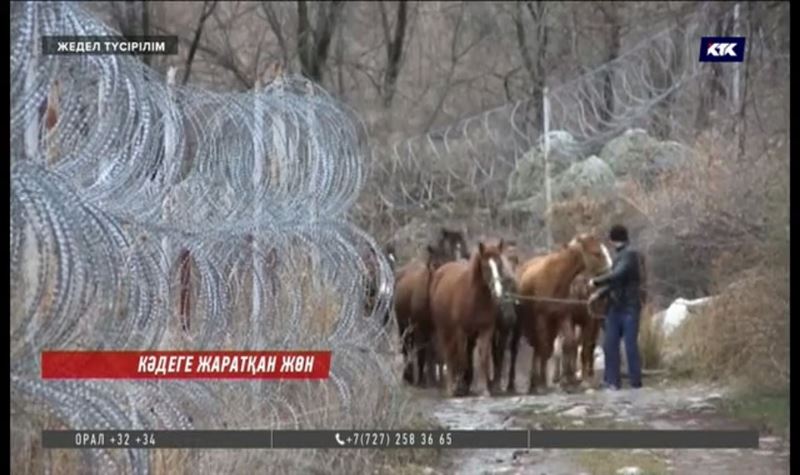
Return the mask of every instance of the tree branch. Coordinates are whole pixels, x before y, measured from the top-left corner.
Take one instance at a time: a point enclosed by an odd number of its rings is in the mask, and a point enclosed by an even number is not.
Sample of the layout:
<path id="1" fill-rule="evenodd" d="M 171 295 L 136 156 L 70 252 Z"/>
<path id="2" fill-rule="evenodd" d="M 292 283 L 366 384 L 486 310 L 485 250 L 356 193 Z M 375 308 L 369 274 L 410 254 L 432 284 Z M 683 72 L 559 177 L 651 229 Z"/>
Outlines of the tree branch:
<path id="1" fill-rule="evenodd" d="M 327 10 L 319 12 L 317 16 L 317 26 L 315 30 L 311 26 L 307 6 L 305 0 L 298 0 L 297 4 L 298 12 L 298 46 L 302 72 L 308 78 L 318 83 L 322 83 L 322 71 L 327 58 L 332 35 L 335 30 L 339 15 L 344 6 L 344 0 L 335 0 L 328 3 Z"/>
<path id="2" fill-rule="evenodd" d="M 261 5 L 272 31 L 275 35 L 281 50 L 283 67 L 285 71 L 289 72 L 291 71 L 291 67 L 289 59 L 289 53 L 285 38 L 284 37 L 280 23 L 271 5 L 271 2 L 263 1 Z"/>
<path id="3" fill-rule="evenodd" d="M 387 65 L 383 86 L 383 101 L 386 108 L 390 107 L 395 93 L 396 84 L 400 71 L 407 20 L 407 4 L 403 1 L 398 2 L 397 20 L 393 37 L 389 38 L 389 26 L 383 2 L 380 2 L 381 17 L 384 30 L 384 36 L 386 41 Z"/>
<path id="4" fill-rule="evenodd" d="M 205 22 L 213 12 L 217 4 L 216 0 L 204 1 L 202 10 L 195 30 L 193 39 L 191 43 L 181 84 L 186 85 L 189 79 L 193 62 L 200 40 Z"/>

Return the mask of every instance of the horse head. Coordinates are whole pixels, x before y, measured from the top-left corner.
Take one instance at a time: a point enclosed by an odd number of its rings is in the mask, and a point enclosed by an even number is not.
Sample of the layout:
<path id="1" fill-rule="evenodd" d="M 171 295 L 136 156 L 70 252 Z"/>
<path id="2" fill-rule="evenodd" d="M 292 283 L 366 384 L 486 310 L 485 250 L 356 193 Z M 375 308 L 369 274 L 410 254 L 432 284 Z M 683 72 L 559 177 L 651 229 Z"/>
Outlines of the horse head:
<path id="1" fill-rule="evenodd" d="M 468 260 L 470 256 L 466 240 L 462 232 L 442 227 L 440 231 L 436 246 L 439 251 L 450 257 L 450 260 L 456 260 L 463 259 Z"/>
<path id="2" fill-rule="evenodd" d="M 500 310 L 505 325 L 513 325 L 516 315 L 508 297 L 516 291 L 516 282 L 511 264 L 505 253 L 506 243 L 502 239 L 496 244 L 479 241 L 476 258 L 479 262 L 480 270 L 483 282 L 489 290 L 495 304 Z"/>
<path id="3" fill-rule="evenodd" d="M 592 233 L 580 233 L 573 238 L 567 246 L 570 249 L 580 252 L 583 261 L 583 265 L 586 273 L 590 275 L 598 275 L 610 271 L 612 264 L 610 254 L 606 246 Z"/>

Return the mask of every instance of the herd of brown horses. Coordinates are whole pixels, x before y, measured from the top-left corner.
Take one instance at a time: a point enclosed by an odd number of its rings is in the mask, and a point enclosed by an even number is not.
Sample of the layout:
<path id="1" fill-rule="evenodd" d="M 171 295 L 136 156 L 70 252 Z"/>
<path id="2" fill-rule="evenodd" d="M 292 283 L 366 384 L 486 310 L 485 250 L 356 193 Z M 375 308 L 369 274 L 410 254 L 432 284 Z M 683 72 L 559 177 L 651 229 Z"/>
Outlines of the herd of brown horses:
<path id="1" fill-rule="evenodd" d="M 404 363 L 403 378 L 407 383 L 422 387 L 441 383 L 449 396 L 466 396 L 470 391 L 477 368 L 479 395 L 491 395 L 499 392 L 505 355 L 510 350 L 507 392 L 515 392 L 516 362 L 520 339 L 524 337 L 533 349 L 528 392 L 535 393 L 547 387 L 547 366 L 559 341 L 564 357 L 556 367 L 557 377 L 563 385 L 574 385 L 593 376 L 594 351 L 601 326 L 604 301 L 594 298 L 588 284 L 589 278 L 610 271 L 611 257 L 606 247 L 593 233 L 582 233 L 552 252 L 523 259 L 513 242 L 496 239 L 481 241 L 470 251 L 463 233 L 443 228 L 432 242 L 427 244 L 423 258 L 417 258 L 396 269 L 393 311 L 401 338 Z M 388 258 L 394 263 L 394 248 L 384 248 Z M 576 375 L 578 358 L 581 366 L 581 379 Z M 477 348 L 477 361 L 473 367 L 473 354 Z"/>

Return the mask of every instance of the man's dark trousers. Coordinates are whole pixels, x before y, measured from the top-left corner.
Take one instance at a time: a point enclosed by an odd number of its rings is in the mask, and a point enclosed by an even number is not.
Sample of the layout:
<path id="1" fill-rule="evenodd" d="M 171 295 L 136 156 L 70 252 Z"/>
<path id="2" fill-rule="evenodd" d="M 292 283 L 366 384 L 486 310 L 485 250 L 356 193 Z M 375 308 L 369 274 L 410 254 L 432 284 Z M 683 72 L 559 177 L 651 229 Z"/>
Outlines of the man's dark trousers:
<path id="1" fill-rule="evenodd" d="M 620 364 L 620 339 L 624 339 L 630 382 L 632 387 L 636 388 L 641 387 L 641 375 L 640 356 L 638 346 L 638 335 L 640 315 L 640 308 L 611 308 L 605 319 L 605 336 L 604 349 L 605 357 L 604 382 L 608 385 L 621 389 Z"/>

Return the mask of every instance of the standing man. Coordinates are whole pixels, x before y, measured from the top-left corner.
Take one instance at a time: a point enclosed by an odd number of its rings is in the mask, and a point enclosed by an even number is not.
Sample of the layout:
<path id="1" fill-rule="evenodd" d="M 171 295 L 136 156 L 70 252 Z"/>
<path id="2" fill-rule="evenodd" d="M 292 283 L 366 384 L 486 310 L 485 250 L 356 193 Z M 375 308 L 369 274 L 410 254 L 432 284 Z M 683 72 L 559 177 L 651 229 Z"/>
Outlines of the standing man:
<path id="1" fill-rule="evenodd" d="M 642 305 L 640 292 L 641 278 L 639 265 L 640 261 L 639 253 L 629 247 L 628 232 L 623 225 L 614 225 L 610 231 L 609 238 L 617 252 L 610 272 L 589 281 L 590 287 L 603 287 L 598 296 L 609 295 L 610 299 L 605 324 L 605 338 L 604 347 L 605 359 L 604 384 L 606 388 L 617 390 L 621 388 L 620 367 L 620 338 L 624 339 L 630 381 L 633 388 L 642 387 L 641 378 L 640 356 L 638 346 L 638 335 L 641 309 Z"/>

